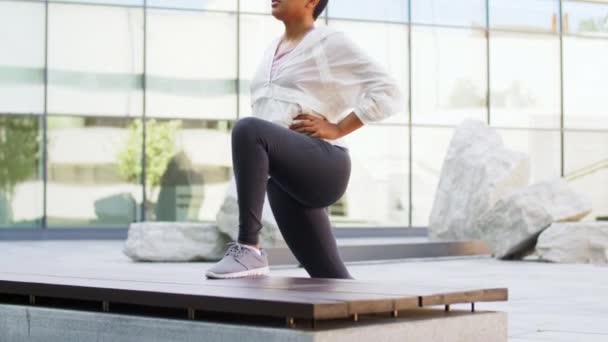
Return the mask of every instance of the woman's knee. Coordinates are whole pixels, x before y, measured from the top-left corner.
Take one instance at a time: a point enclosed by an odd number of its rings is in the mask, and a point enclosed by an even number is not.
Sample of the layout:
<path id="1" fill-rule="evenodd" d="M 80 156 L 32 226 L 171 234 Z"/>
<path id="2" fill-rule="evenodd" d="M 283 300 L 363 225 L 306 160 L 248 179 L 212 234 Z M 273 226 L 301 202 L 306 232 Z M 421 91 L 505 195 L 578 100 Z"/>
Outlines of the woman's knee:
<path id="1" fill-rule="evenodd" d="M 245 117 L 236 121 L 235 125 L 232 130 L 232 137 L 233 141 L 237 140 L 246 139 L 250 139 L 255 138 L 260 126 L 262 119 L 255 117 Z"/>

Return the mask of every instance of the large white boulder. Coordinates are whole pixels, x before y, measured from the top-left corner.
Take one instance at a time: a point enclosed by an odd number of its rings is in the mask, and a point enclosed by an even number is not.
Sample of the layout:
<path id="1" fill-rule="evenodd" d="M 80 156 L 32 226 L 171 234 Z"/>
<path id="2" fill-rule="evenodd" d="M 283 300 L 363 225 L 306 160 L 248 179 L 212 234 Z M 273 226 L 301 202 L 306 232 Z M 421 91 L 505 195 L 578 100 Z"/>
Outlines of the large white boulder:
<path id="1" fill-rule="evenodd" d="M 573 221 L 581 219 L 591 211 L 591 202 L 589 198 L 573 190 L 565 180 L 561 179 L 548 180 L 515 190 L 503 198 L 499 199 L 491 209 L 482 215 L 476 223 L 475 229 L 479 234 L 479 238 L 486 242 L 496 257 L 503 258 L 520 257 L 525 255 L 533 250 L 539 234 L 554 222 L 561 221 Z"/>
<path id="2" fill-rule="evenodd" d="M 219 232 L 216 225 L 200 223 L 178 222 L 140 222 L 129 225 L 128 236 L 123 247 L 123 253 L 135 261 L 184 261 L 207 260 L 219 260 L 223 255 L 227 247 L 226 245 L 230 240 L 227 236 Z"/>
<path id="3" fill-rule="evenodd" d="M 217 223 L 219 231 L 229 236 L 232 240 L 236 241 L 238 237 L 239 223 L 238 203 L 236 185 L 234 178 L 232 178 L 228 187 L 224 201 L 219 210 L 216 216 Z M 262 248 L 267 248 L 279 246 L 285 246 L 285 242 L 277 224 L 271 209 L 266 194 L 261 221 L 263 226 L 260 232 L 259 239 L 259 243 Z"/>
<path id="4" fill-rule="evenodd" d="M 497 200 L 514 190 L 528 184 L 530 176 L 530 165 L 528 156 L 522 153 L 510 150 L 505 147 L 501 137 L 496 130 L 487 126 L 484 122 L 477 120 L 466 120 L 457 127 L 452 138 L 442 166 L 441 174 L 429 220 L 429 234 L 432 239 L 449 240 L 478 239 L 479 235 L 475 228 L 475 224 L 479 217 L 493 207 Z"/>
<path id="5" fill-rule="evenodd" d="M 608 222 L 600 221 L 583 221 L 581 222 L 564 222 L 554 223 L 540 234 L 536 247 L 536 252 L 541 260 L 565 263 L 587 263 L 604 264 L 608 263 Z"/>

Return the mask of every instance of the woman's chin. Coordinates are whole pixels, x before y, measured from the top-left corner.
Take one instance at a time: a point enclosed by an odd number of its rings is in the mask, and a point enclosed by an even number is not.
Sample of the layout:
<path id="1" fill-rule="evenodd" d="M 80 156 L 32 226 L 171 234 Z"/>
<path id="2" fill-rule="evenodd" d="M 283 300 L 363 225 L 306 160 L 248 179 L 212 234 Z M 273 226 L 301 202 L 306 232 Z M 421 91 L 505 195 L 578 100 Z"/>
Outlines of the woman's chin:
<path id="1" fill-rule="evenodd" d="M 278 20 L 283 20 L 283 16 L 281 12 L 280 11 L 276 9 L 272 9 L 271 14 Z"/>

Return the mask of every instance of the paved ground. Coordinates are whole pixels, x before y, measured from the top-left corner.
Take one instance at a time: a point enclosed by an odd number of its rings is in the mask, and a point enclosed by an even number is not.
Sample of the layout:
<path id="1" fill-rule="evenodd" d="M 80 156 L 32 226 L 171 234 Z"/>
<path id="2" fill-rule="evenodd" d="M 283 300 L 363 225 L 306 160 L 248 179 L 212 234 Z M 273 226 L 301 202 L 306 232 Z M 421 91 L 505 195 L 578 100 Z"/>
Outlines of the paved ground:
<path id="1" fill-rule="evenodd" d="M 419 285 L 440 283 L 457 287 L 509 287 L 509 301 L 502 303 L 477 303 L 478 310 L 496 310 L 509 312 L 509 335 L 512 342 L 547 341 L 608 342 L 608 266 L 539 263 L 534 261 L 504 262 L 485 257 L 469 258 L 412 260 L 404 260 L 385 262 L 349 263 L 348 267 L 355 278 L 363 280 L 401 282 L 415 282 Z M 0 271 L 21 272 L 28 269 L 30 273 L 41 272 L 51 264 L 57 274 L 75 274 L 105 276 L 125 274 L 132 274 L 151 279 L 173 279 L 181 274 L 188 275 L 199 274 L 203 276 L 204 270 L 214 263 L 135 263 L 122 254 L 123 241 L 2 241 L 0 245 Z M 309 276 L 304 269 L 290 267 L 272 267 L 271 275 L 300 276 Z"/>

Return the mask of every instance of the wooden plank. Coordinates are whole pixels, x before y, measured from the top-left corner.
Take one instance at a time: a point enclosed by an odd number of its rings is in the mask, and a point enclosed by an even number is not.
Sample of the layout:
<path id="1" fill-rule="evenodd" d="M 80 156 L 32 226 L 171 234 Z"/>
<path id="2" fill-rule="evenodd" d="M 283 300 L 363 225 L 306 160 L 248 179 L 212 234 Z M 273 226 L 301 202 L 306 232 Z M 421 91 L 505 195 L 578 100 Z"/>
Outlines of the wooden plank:
<path id="1" fill-rule="evenodd" d="M 408 292 L 396 287 L 384 286 L 380 284 L 361 283 L 356 280 L 348 279 L 316 278 L 282 277 L 270 277 L 253 278 L 221 279 L 208 280 L 209 284 L 228 287 L 258 287 L 278 289 L 293 291 L 315 292 L 318 297 L 318 293 L 331 293 L 336 299 L 335 294 L 340 293 L 348 294 L 353 299 L 349 301 L 349 314 L 366 312 L 366 313 L 389 312 L 396 310 L 412 309 L 419 307 L 419 296 Z M 381 303 L 377 301 L 371 303 L 365 300 L 359 301 L 355 299 L 355 295 L 363 295 L 362 298 L 371 298 L 374 296 L 380 295 L 392 298 L 392 302 Z"/>
<path id="2" fill-rule="evenodd" d="M 319 298 L 312 293 L 288 293 L 271 289 L 238 289 L 238 291 L 227 291 L 221 288 L 190 285 L 183 285 L 177 286 L 170 284 L 121 281 L 123 282 L 90 279 L 77 281 L 73 279 L 46 279 L 40 276 L 32 276 L 8 277 L 4 274 L 0 274 L 0 293 L 20 294 L 86 300 L 95 300 L 153 306 L 193 308 L 201 310 L 225 312 L 254 315 L 263 315 L 312 319 L 343 318 L 349 316 L 347 303 L 343 300 L 336 300 Z"/>
<path id="3" fill-rule="evenodd" d="M 441 293 L 433 293 L 421 296 L 421 306 L 426 307 L 436 305 L 446 305 L 462 303 L 487 302 L 490 301 L 504 301 L 508 300 L 508 289 L 504 288 L 496 288 L 492 289 L 482 289 L 472 290 L 456 291 Z"/>
<path id="4" fill-rule="evenodd" d="M 428 286 L 412 285 L 405 283 L 377 283 L 345 279 L 313 278 L 291 278 L 268 277 L 264 279 L 240 279 L 228 280 L 233 283 L 225 286 L 259 286 L 301 289 L 307 289 L 317 291 L 336 291 L 353 293 L 382 294 L 397 296 L 411 296 L 416 293 L 419 298 L 420 306 L 445 305 L 451 304 L 496 301 L 508 301 L 508 289 L 504 288 L 474 289 L 461 289 L 438 286 Z M 403 300 L 403 304 L 398 309 L 403 309 L 411 307 L 412 301 Z"/>

